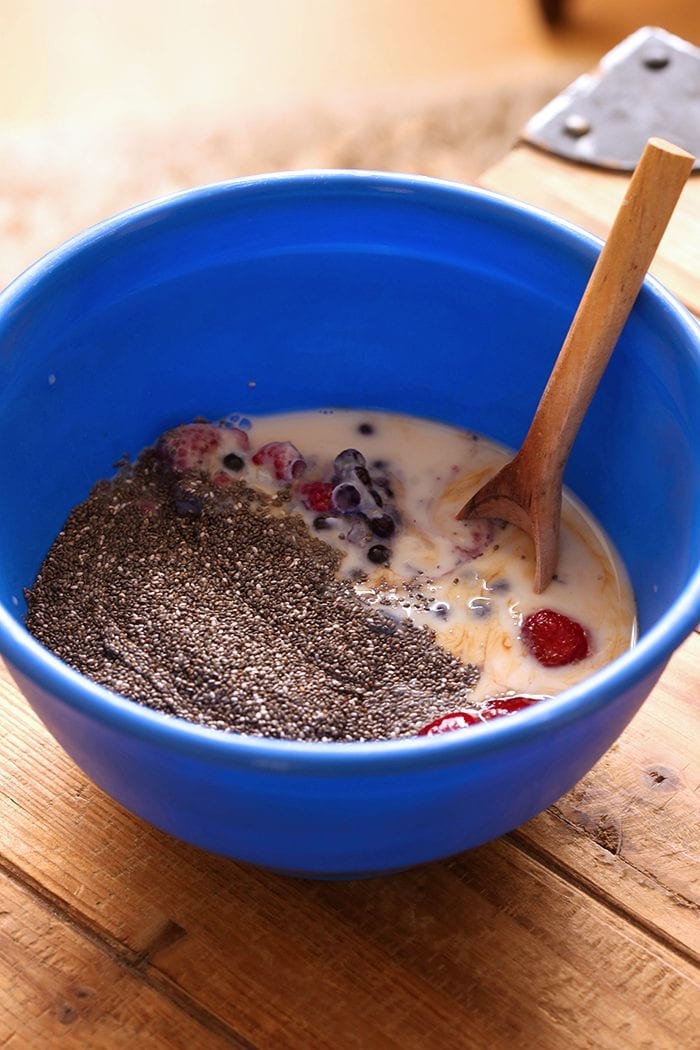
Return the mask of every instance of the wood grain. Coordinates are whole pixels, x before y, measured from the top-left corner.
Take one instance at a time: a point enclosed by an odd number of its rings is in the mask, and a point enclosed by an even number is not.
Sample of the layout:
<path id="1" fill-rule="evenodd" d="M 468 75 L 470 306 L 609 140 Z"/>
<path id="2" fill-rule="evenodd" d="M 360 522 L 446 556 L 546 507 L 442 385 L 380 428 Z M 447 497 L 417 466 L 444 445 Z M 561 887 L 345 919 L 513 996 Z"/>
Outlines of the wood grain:
<path id="1" fill-rule="evenodd" d="M 175 1002 L 179 997 L 255 1047 L 449 1046 L 500 1047 L 692 1047 L 692 1015 L 700 1006 L 696 968 L 698 896 L 692 857 L 698 853 L 697 734 L 693 734 L 693 669 L 700 654 L 700 638 L 693 636 L 675 657 L 659 687 L 613 751 L 558 806 L 509 837 L 446 862 L 368 883 L 328 884 L 285 880 L 188 847 L 133 818 L 89 783 L 45 732 L 7 678 L 0 678 L 0 862 L 52 908 L 134 966 Z"/>
<path id="2" fill-rule="evenodd" d="M 480 185 L 544 209 L 570 221 L 602 237 L 607 234 L 623 195 L 628 175 L 602 171 L 556 158 L 522 143 L 480 177 Z M 700 315 L 700 218 L 700 174 L 694 173 L 689 180 L 651 268 L 651 273 L 670 289 L 690 310 Z"/>
<path id="3" fill-rule="evenodd" d="M 179 1007 L 139 975 L 113 957 L 107 948 L 80 933 L 61 913 L 48 907 L 15 881 L 0 873 L 0 993 L 3 999 L 0 1014 L 0 1045 L 5 1050 L 30 1050 L 56 1047 L 62 1050 L 114 1050 L 121 1047 L 190 1049 L 246 1046 L 220 1031 L 221 1025 L 212 1018 L 213 1030 Z"/>
<path id="4" fill-rule="evenodd" d="M 698 680 L 700 665 L 700 637 L 694 633 L 675 655 L 653 694 L 609 753 L 559 803 L 513 833 L 512 839 L 553 866 L 574 873 L 579 884 L 636 920 L 690 958 L 700 963 L 700 711 L 698 707 Z"/>

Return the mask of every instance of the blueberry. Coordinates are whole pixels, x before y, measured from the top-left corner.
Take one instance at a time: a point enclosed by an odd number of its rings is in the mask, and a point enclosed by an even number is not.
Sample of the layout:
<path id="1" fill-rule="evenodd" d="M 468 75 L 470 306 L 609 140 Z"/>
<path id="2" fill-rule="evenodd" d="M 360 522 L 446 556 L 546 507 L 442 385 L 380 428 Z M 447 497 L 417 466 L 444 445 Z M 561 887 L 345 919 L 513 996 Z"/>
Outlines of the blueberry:
<path id="1" fill-rule="evenodd" d="M 486 590 L 490 592 L 508 592 L 510 589 L 510 585 L 508 581 L 503 579 L 498 579 L 485 585 Z"/>
<path id="2" fill-rule="evenodd" d="M 200 516 L 202 512 L 202 503 L 197 497 L 184 491 L 176 489 L 173 494 L 175 510 L 178 515 L 185 518 L 196 518 Z"/>
<path id="3" fill-rule="evenodd" d="M 440 618 L 446 619 L 450 610 L 450 604 L 444 601 L 434 601 L 430 607 L 430 611 Z"/>
<path id="4" fill-rule="evenodd" d="M 395 524 L 392 518 L 388 514 L 384 514 L 370 520 L 370 527 L 373 533 L 378 537 L 383 538 L 387 538 L 393 535 L 395 531 Z"/>
<path id="5" fill-rule="evenodd" d="M 370 561 L 376 564 L 388 564 L 391 556 L 391 550 L 382 544 L 374 544 L 367 552 L 367 556 Z"/>
<path id="6" fill-rule="evenodd" d="M 357 429 L 360 434 L 367 435 L 372 435 L 374 432 L 374 427 L 371 423 L 365 422 L 359 425 Z"/>
<path id="7" fill-rule="evenodd" d="M 331 497 L 332 504 L 338 510 L 343 513 L 351 512 L 356 509 L 360 505 L 362 497 L 358 488 L 354 485 L 350 483 L 341 483 L 334 488 Z"/>
<path id="8" fill-rule="evenodd" d="M 170 494 L 175 511 L 180 517 L 193 519 L 201 516 L 203 505 L 198 493 L 197 484 L 189 479 L 182 479 L 171 486 Z"/>
<path id="9" fill-rule="evenodd" d="M 342 473 L 356 467 L 366 467 L 366 461 L 364 456 L 356 449 L 349 448 L 342 451 L 336 456 L 334 463 L 335 468 L 338 472 Z"/>
<path id="10" fill-rule="evenodd" d="M 223 457 L 223 464 L 225 468 L 231 471 L 238 472 L 242 470 L 244 466 L 244 461 L 241 457 L 234 453 L 230 453 Z"/>
<path id="11" fill-rule="evenodd" d="M 473 615 L 479 618 L 484 618 L 489 616 L 491 612 L 491 601 L 487 598 L 475 597 L 468 602 L 468 606 Z"/>

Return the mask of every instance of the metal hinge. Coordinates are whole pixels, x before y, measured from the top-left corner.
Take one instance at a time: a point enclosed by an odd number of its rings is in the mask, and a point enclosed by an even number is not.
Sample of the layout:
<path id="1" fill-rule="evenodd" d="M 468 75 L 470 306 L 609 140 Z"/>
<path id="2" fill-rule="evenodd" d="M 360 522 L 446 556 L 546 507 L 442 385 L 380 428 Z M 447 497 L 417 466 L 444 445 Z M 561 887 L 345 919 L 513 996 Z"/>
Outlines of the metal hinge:
<path id="1" fill-rule="evenodd" d="M 700 170 L 700 49 L 660 28 L 646 27 L 634 33 L 606 55 L 595 72 L 581 76 L 529 121 L 522 135 L 525 141 L 562 157 L 604 168 L 630 171 L 636 166 L 648 137 L 661 136 L 699 157 L 693 170 Z"/>

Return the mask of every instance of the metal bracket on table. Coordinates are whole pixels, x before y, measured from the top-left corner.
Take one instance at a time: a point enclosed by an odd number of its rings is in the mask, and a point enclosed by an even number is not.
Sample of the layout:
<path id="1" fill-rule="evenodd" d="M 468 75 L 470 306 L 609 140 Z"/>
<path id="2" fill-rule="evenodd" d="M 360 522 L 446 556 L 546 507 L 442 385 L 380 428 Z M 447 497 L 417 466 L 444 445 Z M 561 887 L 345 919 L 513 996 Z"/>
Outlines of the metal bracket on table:
<path id="1" fill-rule="evenodd" d="M 698 156 L 694 170 L 700 170 L 700 49 L 660 28 L 646 27 L 635 32 L 606 55 L 595 72 L 581 76 L 529 121 L 522 134 L 524 141 L 562 157 L 603 168 L 624 171 L 633 170 L 649 137 L 660 136 Z"/>

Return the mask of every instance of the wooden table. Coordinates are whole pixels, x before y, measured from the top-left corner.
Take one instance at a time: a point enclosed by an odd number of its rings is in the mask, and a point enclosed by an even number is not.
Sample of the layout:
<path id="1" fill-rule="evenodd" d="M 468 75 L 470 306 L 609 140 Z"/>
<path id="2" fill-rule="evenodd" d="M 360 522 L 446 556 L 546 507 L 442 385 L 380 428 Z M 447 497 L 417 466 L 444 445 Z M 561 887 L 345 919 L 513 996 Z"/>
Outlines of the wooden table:
<path id="1" fill-rule="evenodd" d="M 565 1050 L 578 1047 L 687 1050 L 700 1046 L 699 930 L 700 724 L 697 705 L 700 635 L 694 634 L 676 653 L 656 690 L 626 732 L 586 778 L 549 810 L 502 839 L 444 862 L 369 882 L 329 883 L 286 880 L 183 845 L 130 815 L 91 784 L 55 744 L 0 668 L 0 1045 L 6 1050 L 121 1047 L 150 1048 L 458 1048 Z M 484 184 L 536 202 L 602 233 L 623 193 L 624 179 L 567 165 L 521 146 L 483 178 Z M 672 288 L 700 311 L 700 185 L 696 180 L 686 193 L 683 215 L 665 240 L 659 270 Z"/>

